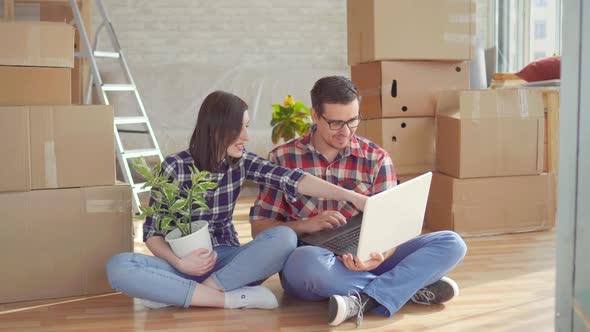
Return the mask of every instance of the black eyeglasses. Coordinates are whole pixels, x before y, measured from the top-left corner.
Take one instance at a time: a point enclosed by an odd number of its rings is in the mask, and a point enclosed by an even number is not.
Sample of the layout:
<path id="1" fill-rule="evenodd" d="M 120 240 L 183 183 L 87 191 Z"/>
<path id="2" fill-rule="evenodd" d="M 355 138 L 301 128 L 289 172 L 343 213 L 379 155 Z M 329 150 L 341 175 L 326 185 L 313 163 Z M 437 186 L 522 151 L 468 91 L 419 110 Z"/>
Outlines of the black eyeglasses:
<path id="1" fill-rule="evenodd" d="M 347 121 L 337 120 L 330 120 L 326 118 L 322 115 L 320 115 L 321 118 L 325 120 L 328 124 L 330 129 L 333 130 L 338 130 L 342 129 L 346 124 L 350 130 L 359 126 L 361 120 L 360 116 L 358 116 L 354 118 Z"/>

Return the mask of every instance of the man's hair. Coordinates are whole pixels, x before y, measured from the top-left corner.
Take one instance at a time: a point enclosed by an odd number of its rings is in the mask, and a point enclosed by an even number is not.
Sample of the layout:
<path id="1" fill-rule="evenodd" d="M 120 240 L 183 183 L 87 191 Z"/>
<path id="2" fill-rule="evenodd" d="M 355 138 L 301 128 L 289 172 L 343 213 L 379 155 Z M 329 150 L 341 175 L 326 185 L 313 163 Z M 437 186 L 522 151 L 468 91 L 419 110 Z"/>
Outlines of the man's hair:
<path id="1" fill-rule="evenodd" d="M 357 89 L 350 79 L 342 76 L 328 76 L 320 79 L 316 82 L 310 92 L 312 105 L 316 112 L 319 116 L 323 115 L 324 110 L 323 105 L 327 103 L 330 104 L 348 104 L 352 102 L 356 99 L 360 100 L 360 96 Z"/>

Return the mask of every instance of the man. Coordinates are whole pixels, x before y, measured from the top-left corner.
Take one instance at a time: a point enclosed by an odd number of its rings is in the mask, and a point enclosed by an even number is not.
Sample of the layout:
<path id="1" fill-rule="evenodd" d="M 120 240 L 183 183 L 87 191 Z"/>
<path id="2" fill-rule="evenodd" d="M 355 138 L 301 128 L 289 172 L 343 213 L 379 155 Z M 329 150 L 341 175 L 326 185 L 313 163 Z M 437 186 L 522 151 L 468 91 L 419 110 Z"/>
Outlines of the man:
<path id="1" fill-rule="evenodd" d="M 459 290 L 457 284 L 445 275 L 463 260 L 466 250 L 465 244 L 455 232 L 443 231 L 423 235 L 411 240 L 384 254 L 373 253 L 370 260 L 363 262 L 349 254 L 338 257 L 328 250 L 313 246 L 299 246 L 287 260 L 281 274 L 281 283 L 287 294 L 306 300 L 317 301 L 329 298 L 329 324 L 335 326 L 353 317 L 357 316 L 357 326 L 362 322 L 363 312 L 368 310 L 384 316 L 390 317 L 409 301 L 424 304 L 436 304 L 446 302 L 458 294 Z M 270 153 L 269 158 L 278 164 L 292 168 L 301 168 L 332 183 L 368 195 L 373 195 L 396 185 L 396 178 L 392 162 L 387 152 L 369 140 L 354 134 L 360 122 L 359 107 L 359 93 L 350 80 L 344 77 L 332 76 L 318 80 L 311 91 L 313 128 L 308 134 L 276 148 Z M 253 236 L 270 227 L 282 225 L 290 227 L 299 235 L 316 232 L 343 224 L 359 211 L 346 202 L 323 200 L 302 196 L 294 201 L 289 201 L 278 191 L 268 188 L 262 188 L 250 213 Z"/>

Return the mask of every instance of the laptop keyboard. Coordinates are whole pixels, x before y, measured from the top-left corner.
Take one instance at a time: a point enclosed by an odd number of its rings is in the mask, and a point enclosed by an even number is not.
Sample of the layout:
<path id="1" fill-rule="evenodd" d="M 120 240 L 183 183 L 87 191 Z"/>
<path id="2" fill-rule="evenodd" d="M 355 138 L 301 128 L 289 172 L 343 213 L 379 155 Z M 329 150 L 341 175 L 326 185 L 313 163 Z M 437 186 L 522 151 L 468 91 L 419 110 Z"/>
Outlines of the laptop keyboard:
<path id="1" fill-rule="evenodd" d="M 335 252 L 344 253 L 355 253 L 356 251 L 360 234 L 360 227 L 357 227 L 347 232 L 341 234 L 335 237 L 324 243 L 324 247 Z"/>

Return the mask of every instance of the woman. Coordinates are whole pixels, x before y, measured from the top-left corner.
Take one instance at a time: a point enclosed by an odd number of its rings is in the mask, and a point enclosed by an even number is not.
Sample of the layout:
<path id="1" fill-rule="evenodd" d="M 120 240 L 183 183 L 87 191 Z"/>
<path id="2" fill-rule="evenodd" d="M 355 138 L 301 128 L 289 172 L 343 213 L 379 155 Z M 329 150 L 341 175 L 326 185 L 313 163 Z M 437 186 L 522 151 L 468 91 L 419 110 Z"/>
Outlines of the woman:
<path id="1" fill-rule="evenodd" d="M 281 190 L 291 197 L 301 194 L 330 199 L 347 200 L 362 210 L 366 201 L 366 196 L 334 185 L 297 169 L 293 170 L 278 166 L 243 149 L 248 139 L 249 118 L 246 103 L 238 97 L 226 92 L 216 91 L 207 96 L 202 104 L 188 150 L 168 156 L 162 164 L 162 171 L 179 181 L 181 187 L 191 184 L 189 166 L 194 165 L 200 170 L 211 171 L 218 181 L 218 187 L 207 198 L 208 210 L 197 210 L 193 215 L 193 220 L 208 220 L 213 247 L 213 253 L 205 257 L 206 249 L 197 250 L 185 258 L 178 258 L 154 226 L 154 218 L 147 217 L 144 226 L 144 241 L 155 257 L 133 253 L 123 253 L 112 258 L 107 265 L 108 278 L 113 288 L 130 296 L 144 299 L 144 304 L 149 307 L 176 306 L 197 306 L 235 308 L 253 308 L 272 309 L 279 305 L 271 290 L 259 285 L 271 275 L 281 270 L 286 259 L 295 248 L 297 240 L 295 233 L 289 228 L 283 226 L 271 228 L 259 234 L 248 244 L 240 246 L 237 233 L 232 222 L 232 215 L 241 186 L 246 179 Z"/>

